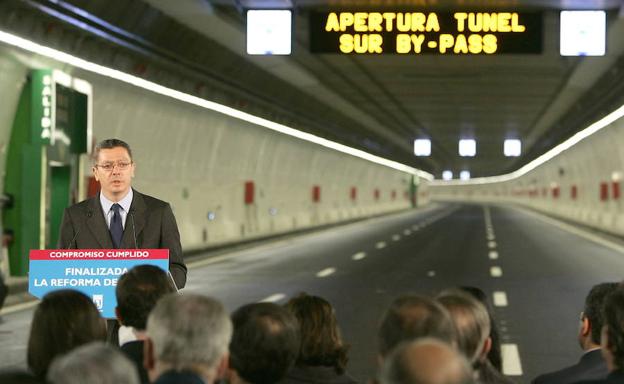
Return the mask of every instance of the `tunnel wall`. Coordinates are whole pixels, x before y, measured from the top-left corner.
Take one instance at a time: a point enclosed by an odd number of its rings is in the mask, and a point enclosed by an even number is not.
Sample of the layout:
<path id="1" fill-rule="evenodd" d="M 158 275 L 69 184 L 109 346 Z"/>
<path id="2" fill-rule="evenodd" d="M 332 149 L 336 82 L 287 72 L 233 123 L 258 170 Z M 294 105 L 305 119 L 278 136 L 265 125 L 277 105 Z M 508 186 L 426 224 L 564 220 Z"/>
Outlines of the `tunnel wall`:
<path id="1" fill-rule="evenodd" d="M 412 175 L 339 152 L 218 113 L 147 91 L 128 84 L 5 47 L 0 47 L 0 83 L 3 101 L 0 108 L 0 164 L 4 170 L 6 147 L 20 91 L 31 68 L 55 68 L 92 83 L 93 89 L 93 128 L 94 142 L 115 136 L 131 144 L 137 169 L 133 185 L 137 190 L 170 202 L 176 215 L 184 249 L 191 250 L 329 224 L 412 208 L 410 189 Z M 420 179 L 417 205 L 428 204 L 427 182 Z M 83 177 L 91 177 L 90 168 Z"/>
<path id="2" fill-rule="evenodd" d="M 615 234 L 624 235 L 624 227 L 622 178 L 624 166 L 624 118 L 620 118 L 548 161 L 524 175 L 511 181 L 479 184 L 452 184 L 435 181 L 430 187 L 431 199 L 439 201 L 453 201 L 507 203 L 520 204 L 556 216 Z"/>

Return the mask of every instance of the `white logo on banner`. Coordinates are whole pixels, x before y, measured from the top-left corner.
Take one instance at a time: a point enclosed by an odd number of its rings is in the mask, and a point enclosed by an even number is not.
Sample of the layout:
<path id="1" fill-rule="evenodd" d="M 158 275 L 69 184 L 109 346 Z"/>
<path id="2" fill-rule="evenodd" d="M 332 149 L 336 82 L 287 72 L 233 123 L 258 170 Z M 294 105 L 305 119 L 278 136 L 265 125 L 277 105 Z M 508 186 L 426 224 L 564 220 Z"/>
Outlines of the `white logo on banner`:
<path id="1" fill-rule="evenodd" d="M 103 309 L 104 303 L 104 299 L 103 295 L 99 294 L 94 294 L 92 297 L 94 304 L 96 305 L 97 309 L 101 311 Z"/>

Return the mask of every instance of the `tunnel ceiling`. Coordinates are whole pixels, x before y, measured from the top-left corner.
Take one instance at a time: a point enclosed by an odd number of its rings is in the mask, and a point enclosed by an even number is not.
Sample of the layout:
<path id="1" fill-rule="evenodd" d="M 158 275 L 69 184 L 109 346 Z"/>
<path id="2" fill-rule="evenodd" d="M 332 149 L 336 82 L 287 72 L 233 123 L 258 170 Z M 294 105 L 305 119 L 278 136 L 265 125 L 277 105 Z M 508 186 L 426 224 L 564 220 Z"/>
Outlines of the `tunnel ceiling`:
<path id="1" fill-rule="evenodd" d="M 103 29 L 135 49 L 133 53 L 195 79 L 204 78 L 208 87 L 219 88 L 231 96 L 224 101 L 242 109 L 256 107 L 262 115 L 324 137 L 426 170 L 439 177 L 443 169 L 470 171 L 474 177 L 500 174 L 516 169 L 624 102 L 624 30 L 619 1 L 467 1 L 262 0 L 216 1 L 196 0 L 146 0 L 36 1 L 12 1 L 0 22 L 17 29 L 14 15 L 29 12 L 45 20 L 68 22 L 57 14 L 68 14 L 95 28 L 80 31 L 81 26 L 73 22 L 72 33 L 96 35 L 96 40 L 104 37 L 91 29 Z M 308 21 L 310 12 L 319 10 L 378 9 L 380 4 L 396 10 L 510 10 L 543 12 L 543 52 L 539 54 L 511 54 L 491 56 L 394 55 L 356 56 L 310 53 Z M 608 9 L 608 27 L 611 33 L 605 57 L 578 58 L 559 56 L 559 9 Z M 293 55 L 286 57 L 252 57 L 245 54 L 245 8 L 294 8 L 294 31 Z M 523 156 L 516 158 L 504 158 L 502 147 L 504 138 L 520 138 L 523 143 Z M 459 138 L 476 138 L 478 154 L 473 158 L 462 158 L 456 153 Z M 427 137 L 432 139 L 432 156 L 417 159 L 412 152 L 413 139 Z M 32 35 L 43 34 L 33 26 Z"/>

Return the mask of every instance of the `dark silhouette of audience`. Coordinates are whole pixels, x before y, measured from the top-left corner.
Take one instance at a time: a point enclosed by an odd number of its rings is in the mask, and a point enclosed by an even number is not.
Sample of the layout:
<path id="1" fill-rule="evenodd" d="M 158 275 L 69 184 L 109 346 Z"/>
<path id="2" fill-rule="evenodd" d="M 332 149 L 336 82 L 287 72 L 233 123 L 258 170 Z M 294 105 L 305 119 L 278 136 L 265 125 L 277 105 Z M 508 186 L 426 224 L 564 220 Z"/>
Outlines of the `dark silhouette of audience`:
<path id="1" fill-rule="evenodd" d="M 212 384 L 226 380 L 230 384 L 356 384 L 356 380 L 347 374 L 349 346 L 343 341 L 333 307 L 326 299 L 302 293 L 291 299 L 283 306 L 271 303 L 255 303 L 244 305 L 228 316 L 223 305 L 215 299 L 195 294 L 180 295 L 176 293 L 166 273 L 157 267 L 143 265 L 132 269 L 120 277 L 116 291 L 118 302 L 116 314 L 123 331 L 121 351 L 103 343 L 106 339 L 106 324 L 90 298 L 74 290 L 59 290 L 45 295 L 34 312 L 28 344 L 27 361 L 30 372 L 10 370 L 0 372 L 1 383 L 44 383 L 47 376 L 48 384 L 135 384 L 141 383 L 168 384 Z M 434 298 L 422 295 L 408 294 L 397 297 L 384 313 L 378 329 L 379 374 L 372 382 L 383 384 L 505 384 L 513 382 L 499 371 L 502 361 L 500 343 L 488 297 L 477 287 L 444 290 Z M 578 335 L 579 344 L 585 353 L 577 364 L 536 378 L 533 384 L 604 383 L 624 383 L 624 285 L 602 283 L 593 287 L 586 298 Z"/>
<path id="2" fill-rule="evenodd" d="M 288 301 L 285 308 L 295 316 L 298 322 L 300 331 L 300 346 L 295 366 L 290 369 L 281 383 L 286 384 L 314 383 L 319 384 L 353 384 L 357 382 L 345 372 L 348 359 L 348 346 L 344 344 L 333 308 L 329 302 L 319 296 L 311 296 L 303 293 Z"/>
<path id="3" fill-rule="evenodd" d="M 79 346 L 94 341 L 106 341 L 106 327 L 105 323 L 96 307 L 89 297 L 75 290 L 58 290 L 45 295 L 34 312 L 27 349 L 27 364 L 33 374 L 40 379 L 45 379 L 48 369 L 53 359 L 58 356 L 66 353 Z"/>
<path id="4" fill-rule="evenodd" d="M 592 287 L 585 301 L 584 309 L 580 316 L 580 323 L 578 337 L 579 344 L 584 353 L 579 361 L 573 365 L 554 372 L 541 375 L 533 380 L 532 384 L 569 384 L 584 380 L 604 379 L 608 373 L 607 365 L 602 356 L 600 347 L 601 339 L 601 333 L 604 321 L 603 320 L 602 310 L 607 297 L 618 288 L 618 283 L 602 283 Z"/>
<path id="5" fill-rule="evenodd" d="M 147 372 L 143 366 L 143 355 L 146 323 L 149 313 L 156 305 L 159 299 L 175 290 L 167 273 L 158 267 L 150 265 L 140 265 L 131 269 L 120 277 L 117 284 L 116 291 L 117 304 L 116 311 L 117 319 L 121 325 L 119 341 L 122 350 L 135 364 L 139 372 L 141 383 L 148 384 L 149 380 Z"/>
<path id="6" fill-rule="evenodd" d="M 287 372 L 294 364 L 297 358 L 300 347 L 299 327 L 295 316 L 281 306 L 271 303 L 255 303 L 242 306 L 231 315 L 234 328 L 232 339 L 230 345 L 230 361 L 229 380 L 231 384 L 275 384 L 284 378 Z"/>

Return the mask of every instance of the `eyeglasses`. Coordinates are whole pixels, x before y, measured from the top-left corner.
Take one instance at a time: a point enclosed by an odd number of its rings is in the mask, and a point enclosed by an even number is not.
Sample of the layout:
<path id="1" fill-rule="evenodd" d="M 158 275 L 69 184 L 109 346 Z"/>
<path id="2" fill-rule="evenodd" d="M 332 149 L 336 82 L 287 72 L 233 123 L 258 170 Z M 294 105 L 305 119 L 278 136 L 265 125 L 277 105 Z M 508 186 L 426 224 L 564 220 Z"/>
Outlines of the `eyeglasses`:
<path id="1" fill-rule="evenodd" d="M 113 170 L 116 166 L 118 168 L 117 169 L 122 171 L 128 169 L 132 163 L 133 162 L 119 162 L 115 163 L 109 163 L 99 164 L 93 165 L 96 167 L 108 172 Z"/>

